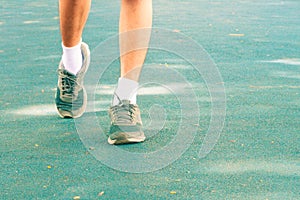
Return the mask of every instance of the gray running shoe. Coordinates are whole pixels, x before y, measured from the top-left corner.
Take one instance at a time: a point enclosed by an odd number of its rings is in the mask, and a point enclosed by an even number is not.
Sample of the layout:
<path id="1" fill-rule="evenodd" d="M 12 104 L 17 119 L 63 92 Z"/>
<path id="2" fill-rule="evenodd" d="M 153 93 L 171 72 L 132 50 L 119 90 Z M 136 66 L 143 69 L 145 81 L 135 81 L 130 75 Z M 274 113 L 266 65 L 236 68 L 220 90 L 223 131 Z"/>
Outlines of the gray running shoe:
<path id="1" fill-rule="evenodd" d="M 58 69 L 58 85 L 55 99 L 56 103 L 56 107 L 59 115 L 63 118 L 75 118 L 79 117 L 84 113 L 87 103 L 87 95 L 85 89 L 83 85 L 83 79 L 86 72 L 89 66 L 90 60 L 90 53 L 88 45 L 82 42 L 81 48 L 83 59 L 83 63 L 82 67 L 79 72 L 75 75 L 67 71 L 64 67 L 62 61 L 60 63 Z"/>
<path id="2" fill-rule="evenodd" d="M 110 144 L 122 144 L 142 142 L 145 140 L 145 136 L 143 131 L 142 130 L 142 123 L 140 114 L 140 110 L 136 104 L 130 104 L 130 100 L 122 100 L 118 105 L 112 106 L 110 107 L 109 111 L 109 115 L 111 119 L 111 124 L 109 133 L 108 142 Z"/>

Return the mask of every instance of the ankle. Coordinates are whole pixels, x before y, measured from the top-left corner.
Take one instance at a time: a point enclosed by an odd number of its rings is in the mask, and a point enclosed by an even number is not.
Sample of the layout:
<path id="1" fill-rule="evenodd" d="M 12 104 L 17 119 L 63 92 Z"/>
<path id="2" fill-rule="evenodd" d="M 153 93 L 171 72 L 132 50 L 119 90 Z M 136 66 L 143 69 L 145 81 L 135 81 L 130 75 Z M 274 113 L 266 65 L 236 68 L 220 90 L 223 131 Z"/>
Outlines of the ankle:
<path id="1" fill-rule="evenodd" d="M 81 39 L 80 42 L 76 45 L 72 47 L 67 47 L 62 43 L 63 52 L 62 59 L 63 64 L 66 70 L 70 72 L 75 75 L 79 72 L 82 66 L 83 60 L 82 61 L 81 43 Z"/>
<path id="2" fill-rule="evenodd" d="M 118 105 L 120 101 L 125 100 L 129 100 L 131 104 L 136 104 L 137 92 L 139 84 L 136 81 L 122 77 L 120 77 L 118 81 L 118 84 L 116 89 L 115 92 L 113 100 L 112 105 Z"/>

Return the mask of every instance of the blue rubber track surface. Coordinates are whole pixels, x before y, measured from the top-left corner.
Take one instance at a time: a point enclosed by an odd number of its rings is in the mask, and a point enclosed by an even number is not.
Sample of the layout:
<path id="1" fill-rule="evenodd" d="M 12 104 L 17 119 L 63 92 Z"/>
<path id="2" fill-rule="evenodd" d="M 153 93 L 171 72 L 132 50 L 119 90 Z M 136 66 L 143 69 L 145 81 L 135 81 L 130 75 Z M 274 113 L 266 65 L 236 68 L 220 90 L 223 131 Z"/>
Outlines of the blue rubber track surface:
<path id="1" fill-rule="evenodd" d="M 152 66 L 173 67 L 196 87 L 196 95 L 200 109 L 200 117 L 196 135 L 190 147 L 174 162 L 162 169 L 147 173 L 129 173 L 113 169 L 98 161 L 83 144 L 77 133 L 74 119 L 61 120 L 55 112 L 54 97 L 57 80 L 57 67 L 61 57 L 61 45 L 58 15 L 58 2 L 49 0 L 33 1 L 2 0 L 0 6 L 0 60 L 1 70 L 0 77 L 1 88 L 0 97 L 0 136 L 0 199 L 217 199 L 262 199 L 300 199 L 300 163 L 299 159 L 300 107 L 300 1 L 296 0 L 281 1 L 277 0 L 255 1 L 245 0 L 231 1 L 227 0 L 211 1 L 205 0 L 177 1 L 153 0 L 154 11 L 153 26 L 182 34 L 194 40 L 204 48 L 216 65 L 222 77 L 226 93 L 226 118 L 224 128 L 213 150 L 205 158 L 199 159 L 198 152 L 209 126 L 211 101 L 204 80 L 194 71 L 190 65 L 175 55 L 150 49 L 145 65 Z M 147 114 L 151 104 L 165 102 L 165 110 L 171 114 L 166 117 L 166 127 L 141 144 L 118 147 L 125 151 L 136 152 L 154 151 L 163 147 L 172 138 L 180 117 L 180 105 L 175 98 L 169 98 L 164 93 L 153 86 L 138 97 L 145 124 L 149 124 L 151 120 Z M 93 50 L 102 42 L 118 33 L 119 2 L 111 1 L 93 1 L 90 16 L 84 32 L 83 39 Z M 116 60 L 101 82 L 104 92 L 98 94 L 100 108 L 97 112 L 98 123 L 103 127 L 104 131 L 109 129 L 109 120 L 107 112 L 113 90 L 119 75 L 119 64 Z"/>

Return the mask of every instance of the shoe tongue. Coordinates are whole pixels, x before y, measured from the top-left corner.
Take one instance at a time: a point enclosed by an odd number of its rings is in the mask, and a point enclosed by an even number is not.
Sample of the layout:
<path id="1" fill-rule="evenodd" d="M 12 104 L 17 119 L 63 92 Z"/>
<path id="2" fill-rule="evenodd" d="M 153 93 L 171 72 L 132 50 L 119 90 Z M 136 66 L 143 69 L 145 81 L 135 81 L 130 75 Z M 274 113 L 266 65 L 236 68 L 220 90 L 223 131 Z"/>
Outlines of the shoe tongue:
<path id="1" fill-rule="evenodd" d="M 122 99 L 121 104 L 125 104 L 126 105 L 130 104 L 130 100 L 123 100 Z"/>
<path id="2" fill-rule="evenodd" d="M 64 68 L 64 73 L 69 76 L 74 77 L 75 77 L 77 76 L 67 70 L 65 69 Z"/>

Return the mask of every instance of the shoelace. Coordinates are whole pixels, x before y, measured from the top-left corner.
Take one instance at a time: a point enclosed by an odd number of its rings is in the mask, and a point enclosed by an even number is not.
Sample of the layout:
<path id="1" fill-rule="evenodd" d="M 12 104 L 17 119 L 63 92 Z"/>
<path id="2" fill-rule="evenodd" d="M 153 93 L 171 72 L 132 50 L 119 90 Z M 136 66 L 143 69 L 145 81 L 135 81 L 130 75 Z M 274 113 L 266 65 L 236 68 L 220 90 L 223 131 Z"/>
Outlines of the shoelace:
<path id="1" fill-rule="evenodd" d="M 132 124 L 136 122 L 136 106 L 132 104 L 126 103 L 121 102 L 120 104 L 115 106 L 111 108 L 112 110 L 112 120 L 114 123 L 115 124 Z"/>
<path id="2" fill-rule="evenodd" d="M 72 98 L 74 94 L 76 96 L 79 94 L 75 94 L 74 91 L 76 92 L 75 88 L 77 84 L 76 80 L 76 76 L 69 73 L 65 70 L 61 69 L 58 70 L 61 80 L 62 88 L 61 86 L 62 97 L 67 98 Z"/>

